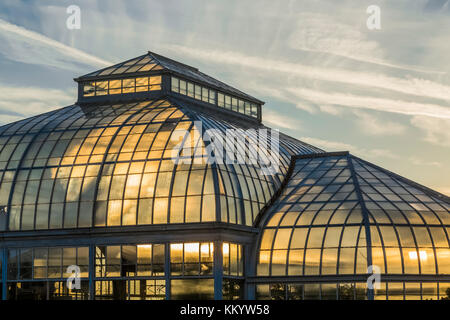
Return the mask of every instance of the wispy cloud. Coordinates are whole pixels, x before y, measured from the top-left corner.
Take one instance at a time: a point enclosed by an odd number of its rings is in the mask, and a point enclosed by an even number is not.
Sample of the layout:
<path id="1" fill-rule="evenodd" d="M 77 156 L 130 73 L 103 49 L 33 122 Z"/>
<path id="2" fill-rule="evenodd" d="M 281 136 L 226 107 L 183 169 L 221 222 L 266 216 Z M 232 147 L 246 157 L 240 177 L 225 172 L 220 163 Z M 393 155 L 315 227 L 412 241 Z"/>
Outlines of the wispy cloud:
<path id="1" fill-rule="evenodd" d="M 50 66 L 72 70 L 78 70 L 79 63 L 97 67 L 103 67 L 113 64 L 95 56 L 69 46 L 38 33 L 10 23 L 4 20 L 0 19 L 0 51 L 6 58 L 15 61 Z"/>
<path id="2" fill-rule="evenodd" d="M 450 119 L 450 107 L 441 106 L 436 104 L 412 102 L 385 98 L 377 98 L 375 97 L 341 93 L 337 92 L 327 92 L 303 88 L 291 87 L 286 90 L 300 98 L 309 100 L 317 104 L 326 104 L 332 102 L 337 105 L 346 107 L 366 109 L 410 115 L 420 115 L 446 119 Z"/>
<path id="3" fill-rule="evenodd" d="M 450 101 L 450 86 L 445 85 L 430 80 L 411 77 L 405 78 L 392 77 L 380 73 L 360 72 L 356 72 L 343 69 L 330 67 L 326 68 L 284 61 L 267 59 L 262 57 L 245 55 L 237 52 L 229 51 L 223 51 L 198 48 L 194 48 L 178 45 L 168 45 L 167 49 L 180 54 L 187 55 L 194 58 L 206 61 L 212 61 L 216 63 L 238 65 L 272 72 L 276 72 L 319 80 L 351 85 L 373 89 L 375 88 L 398 92 L 398 93 Z"/>
<path id="4" fill-rule="evenodd" d="M 385 67 L 424 73 L 441 74 L 445 74 L 445 72 L 391 63 L 385 57 L 385 50 L 378 42 L 368 39 L 367 33 L 364 33 L 353 24 L 342 22 L 330 15 L 307 12 L 299 15 L 297 24 L 288 39 L 289 46 L 298 50 L 331 55 L 360 62 L 373 64 Z"/>
<path id="5" fill-rule="evenodd" d="M 44 112 L 47 112 L 53 109 L 73 103 L 75 94 L 61 90 L 32 87 L 12 87 L 0 83 L 0 116 L 1 120 L 0 124 L 4 124 L 10 122 L 15 121 Z"/>
<path id="6" fill-rule="evenodd" d="M 382 158 L 397 159 L 398 157 L 397 155 L 386 149 L 376 149 L 378 148 L 370 149 L 360 148 L 353 145 L 341 142 L 322 139 L 310 137 L 301 137 L 300 140 L 319 147 L 329 152 L 332 151 L 348 151 L 355 155 L 359 156 L 363 158 Z"/>
<path id="7" fill-rule="evenodd" d="M 320 147 L 327 151 L 351 151 L 355 149 L 355 147 L 349 144 L 341 142 L 333 141 L 322 139 L 310 137 L 306 137 L 304 136 L 299 139 L 306 142 Z"/>
<path id="8" fill-rule="evenodd" d="M 319 105 L 320 112 L 321 111 L 332 115 L 339 116 L 343 114 L 343 109 L 339 107 L 332 105 Z"/>
<path id="9" fill-rule="evenodd" d="M 282 115 L 276 112 L 269 110 L 265 110 L 263 111 L 264 117 L 264 124 L 275 127 L 276 128 L 283 128 L 287 129 L 296 130 L 301 129 L 301 123 L 298 119 L 294 119 L 290 117 Z"/>
<path id="10" fill-rule="evenodd" d="M 403 125 L 397 122 L 395 122 L 378 118 L 376 115 L 365 112 L 356 109 L 353 113 L 357 119 L 357 124 L 361 131 L 369 135 L 399 135 L 404 133 L 407 128 Z"/>
<path id="11" fill-rule="evenodd" d="M 446 147 L 450 147 L 450 119 L 439 119 L 431 117 L 422 117 L 416 116 L 411 119 L 411 123 L 418 128 L 424 133 L 424 141 L 437 145 Z"/>

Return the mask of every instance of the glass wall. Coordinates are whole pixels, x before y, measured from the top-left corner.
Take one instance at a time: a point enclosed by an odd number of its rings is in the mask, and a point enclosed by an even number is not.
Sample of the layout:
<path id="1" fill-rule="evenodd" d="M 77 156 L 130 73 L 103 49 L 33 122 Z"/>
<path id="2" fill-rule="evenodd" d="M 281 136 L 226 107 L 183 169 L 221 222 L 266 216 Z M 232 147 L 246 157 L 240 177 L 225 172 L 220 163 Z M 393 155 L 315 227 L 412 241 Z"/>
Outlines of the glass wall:
<path id="1" fill-rule="evenodd" d="M 245 278 L 244 269 L 243 246 L 239 244 L 233 243 L 223 243 L 222 253 L 223 257 L 223 286 L 222 295 L 224 300 L 233 300 L 244 299 L 244 280 Z"/>
<path id="2" fill-rule="evenodd" d="M 96 246 L 96 278 L 123 277 L 158 276 L 164 276 L 165 253 L 164 244 L 141 244 L 137 245 Z"/>
<path id="3" fill-rule="evenodd" d="M 218 100 L 217 106 L 234 111 L 239 112 L 252 117 L 258 117 L 258 105 L 254 103 L 250 102 L 228 95 L 219 92 L 217 100 Z"/>
<path id="4" fill-rule="evenodd" d="M 116 299 L 125 300 L 154 300 L 165 299 L 165 282 L 164 278 L 165 272 L 165 244 L 139 244 L 137 245 L 129 245 L 97 246 L 95 260 L 95 299 L 102 300 Z"/>
<path id="5" fill-rule="evenodd" d="M 213 243 L 195 243 L 186 243 L 172 244 L 170 245 L 171 263 L 171 276 L 213 276 Z"/>
<path id="6" fill-rule="evenodd" d="M 80 289 L 69 289 L 66 281 L 59 281 L 49 280 L 47 281 L 30 281 L 8 282 L 7 295 L 8 293 L 8 300 L 89 300 L 89 282 L 82 280 L 80 284 Z"/>
<path id="7" fill-rule="evenodd" d="M 172 279 L 171 282 L 171 299 L 176 300 L 214 300 L 214 279 Z"/>
<path id="8" fill-rule="evenodd" d="M 170 244 L 171 277 L 171 296 L 175 299 L 214 299 L 214 282 L 213 278 L 214 256 L 214 245 L 212 242 L 202 243 L 195 242 L 191 243 L 174 243 Z M 222 267 L 223 279 L 223 285 L 222 294 L 224 299 L 234 300 L 243 298 L 244 282 L 244 274 L 243 249 L 242 245 L 238 244 L 226 242 L 222 244 L 222 251 L 223 263 Z M 179 279 L 187 277 L 191 279 Z M 183 288 L 186 286 L 190 288 Z"/>
<path id="9" fill-rule="evenodd" d="M 89 295 L 88 281 L 89 251 L 88 247 L 41 247 L 33 248 L 8 249 L 8 299 L 13 300 L 50 300 L 55 299 L 84 300 L 88 299 Z M 81 281 L 81 289 L 69 289 L 67 286 L 67 279 L 75 276 L 74 269 L 70 269 L 69 266 L 76 266 L 80 269 L 78 276 Z"/>
<path id="10" fill-rule="evenodd" d="M 208 88 L 185 80 L 174 77 L 171 77 L 171 91 L 184 95 L 185 95 L 198 100 L 215 105 L 216 103 L 216 97 L 217 91 Z"/>
<path id="11" fill-rule="evenodd" d="M 159 300 L 168 298 L 175 299 L 214 299 L 214 259 L 215 259 L 213 242 L 186 242 L 182 243 L 155 243 L 100 245 L 93 247 L 94 257 L 93 273 L 89 275 L 89 247 L 45 247 L 8 249 L 8 300 L 56 300 L 61 299 L 82 300 L 89 299 L 90 279 L 93 284 L 91 298 L 99 300 Z M 223 294 L 225 299 L 242 299 L 244 290 L 244 274 L 243 245 L 226 242 L 221 244 L 223 260 L 218 269 L 223 276 Z M 80 278 L 81 288 L 69 287 L 69 283 L 76 284 L 75 277 Z M 166 292 L 166 281 L 171 283 L 171 292 Z M 77 277 L 75 268 L 79 268 Z"/>
<path id="12" fill-rule="evenodd" d="M 68 270 L 69 266 L 75 265 L 80 267 L 80 278 L 88 278 L 89 252 L 88 247 L 50 247 L 42 247 L 40 248 L 32 248 L 8 249 L 8 281 L 29 280 L 48 279 L 46 278 L 59 279 L 68 278 L 73 274 Z"/>
<path id="13" fill-rule="evenodd" d="M 354 283 L 350 282 L 348 283 L 297 283 L 290 283 L 286 284 L 282 283 L 274 283 L 257 285 L 257 299 L 266 300 L 366 300 L 367 298 L 365 283 Z"/>
<path id="14" fill-rule="evenodd" d="M 143 92 L 161 90 L 161 75 L 157 76 L 153 76 L 118 79 L 108 80 L 94 81 L 83 83 L 83 96 L 88 97 L 110 95 L 123 94 Z"/>
<path id="15" fill-rule="evenodd" d="M 97 280 L 95 283 L 95 299 L 98 300 L 164 300 L 166 297 L 166 289 L 165 280 L 157 279 L 123 279 L 119 280 Z"/>
<path id="16" fill-rule="evenodd" d="M 180 276 L 193 275 L 197 276 L 213 275 L 214 244 L 212 242 L 202 243 L 195 242 L 193 243 L 173 243 L 170 245 L 171 263 L 171 276 Z M 222 246 L 223 268 L 223 276 L 240 277 L 244 275 L 243 270 L 244 266 L 243 261 L 242 245 L 225 242 Z"/>
<path id="17" fill-rule="evenodd" d="M 273 283 L 257 285 L 257 299 L 266 300 L 362 300 L 367 299 L 366 288 L 366 283 L 321 283 L 304 283 L 294 284 Z M 441 283 L 431 282 L 392 282 L 386 283 L 382 282 L 379 289 L 375 289 L 375 300 L 450 300 L 450 283 L 440 282 Z"/>
<path id="18" fill-rule="evenodd" d="M 450 283 L 441 282 L 437 283 L 433 282 L 390 282 L 388 283 L 382 282 L 379 289 L 375 289 L 374 300 L 448 300 L 450 299 Z"/>
<path id="19" fill-rule="evenodd" d="M 223 254 L 223 275 L 233 277 L 240 277 L 244 276 L 244 268 L 243 249 L 242 245 L 234 243 L 223 243 L 222 256 Z"/>
<path id="20" fill-rule="evenodd" d="M 197 84 L 181 79 L 175 77 L 171 77 L 171 91 L 208 103 L 230 110 L 244 114 L 253 117 L 258 117 L 258 108 L 257 104 L 237 98 Z"/>

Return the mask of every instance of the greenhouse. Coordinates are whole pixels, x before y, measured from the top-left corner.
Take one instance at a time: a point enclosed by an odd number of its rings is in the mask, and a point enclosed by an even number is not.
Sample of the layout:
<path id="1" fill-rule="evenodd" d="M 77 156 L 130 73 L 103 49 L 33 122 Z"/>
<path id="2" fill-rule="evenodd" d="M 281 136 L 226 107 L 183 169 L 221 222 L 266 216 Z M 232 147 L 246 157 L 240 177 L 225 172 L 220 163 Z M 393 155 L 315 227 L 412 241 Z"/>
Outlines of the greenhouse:
<path id="1" fill-rule="evenodd" d="M 450 198 L 346 152 L 327 152 L 264 126 L 262 101 L 207 75 L 192 67 L 149 51 L 141 56 L 77 78 L 78 98 L 75 104 L 0 127 L 0 264 L 1 296 L 2 300 L 148 300 L 171 299 L 311 299 L 356 300 L 450 299 Z M 71 266 L 78 267 L 79 288 L 67 287 L 67 279 L 74 276 Z M 376 270 L 380 283 L 368 287 L 368 280 Z"/>

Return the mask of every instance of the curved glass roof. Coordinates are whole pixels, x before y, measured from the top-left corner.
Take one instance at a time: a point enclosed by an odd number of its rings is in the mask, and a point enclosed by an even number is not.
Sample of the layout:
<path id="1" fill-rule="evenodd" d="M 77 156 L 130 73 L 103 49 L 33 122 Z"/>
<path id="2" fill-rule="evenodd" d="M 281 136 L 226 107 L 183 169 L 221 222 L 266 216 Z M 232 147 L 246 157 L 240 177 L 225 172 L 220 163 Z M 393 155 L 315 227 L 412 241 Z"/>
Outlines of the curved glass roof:
<path id="1" fill-rule="evenodd" d="M 176 103 L 168 99 L 161 99 L 133 103 L 87 107 L 75 105 L 0 127 L 0 205 L 8 209 L 8 214 L 0 217 L 1 230 L 28 230 L 139 225 L 222 221 L 235 224 L 252 225 L 261 209 L 268 203 L 281 184 L 288 169 L 291 155 L 301 153 L 315 153 L 321 150 L 287 137 L 280 135 L 280 154 L 276 155 L 270 150 L 258 145 L 258 134 L 256 130 L 244 141 L 237 140 L 237 146 L 224 148 L 224 152 L 239 158 L 249 157 L 253 151 L 263 156 L 248 164 L 212 164 L 207 161 L 208 144 L 217 144 L 220 139 L 205 139 L 204 130 L 214 129 L 211 134 L 219 138 L 224 135 L 227 129 L 247 129 L 238 125 L 196 112 L 187 104 Z M 279 172 L 269 175 L 260 173 L 266 162 L 279 162 Z"/>
<path id="2" fill-rule="evenodd" d="M 348 154 L 325 154 L 312 157 L 301 157 L 296 160 L 293 172 L 282 194 L 271 209 L 265 222 L 259 246 L 259 257 L 257 275 L 262 276 L 297 276 L 367 274 L 367 266 L 372 265 L 379 266 L 381 274 L 407 275 L 450 274 L 450 202 L 448 198 L 421 187 L 405 179 Z"/>

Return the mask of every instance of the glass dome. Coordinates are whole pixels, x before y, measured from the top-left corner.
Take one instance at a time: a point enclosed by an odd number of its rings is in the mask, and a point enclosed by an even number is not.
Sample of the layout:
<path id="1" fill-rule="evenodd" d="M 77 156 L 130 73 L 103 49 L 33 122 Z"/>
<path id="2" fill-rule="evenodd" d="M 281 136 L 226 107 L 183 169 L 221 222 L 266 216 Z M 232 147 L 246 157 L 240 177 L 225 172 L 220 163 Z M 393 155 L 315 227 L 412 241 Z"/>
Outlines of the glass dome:
<path id="1" fill-rule="evenodd" d="M 272 208 L 265 221 L 259 247 L 257 275 L 267 283 L 258 285 L 259 297 L 273 298 L 326 298 L 366 296 L 365 289 L 369 265 L 381 275 L 381 286 L 375 290 L 375 298 L 417 295 L 417 287 L 420 296 L 420 283 L 424 282 L 424 288 L 436 293 L 437 280 L 428 276 L 441 276 L 444 281 L 450 272 L 450 256 L 449 241 L 450 223 L 449 204 L 441 200 L 440 196 L 405 179 L 348 154 L 298 157 L 295 167 L 282 195 Z M 442 283 L 443 288 L 450 287 L 448 283 Z"/>
<path id="2" fill-rule="evenodd" d="M 214 134 L 224 136 L 227 129 L 245 129 L 226 121 L 218 121 L 211 116 L 197 113 L 181 102 L 176 103 L 166 99 L 134 103 L 85 107 L 75 105 L 5 126 L 0 129 L 0 205 L 10 208 L 9 222 L 3 217 L 2 230 L 29 230 L 120 226 L 155 224 L 208 222 L 218 221 L 251 226 L 262 208 L 266 205 L 279 187 L 288 168 L 291 154 L 316 152 L 320 150 L 287 137 L 280 137 L 280 158 L 275 159 L 268 149 L 254 150 L 264 157 L 251 164 L 210 164 L 207 160 L 207 144 L 218 140 L 204 141 L 206 129 L 215 129 Z M 224 152 L 232 153 L 236 157 L 247 157 L 248 144 L 257 145 L 259 138 L 256 134 L 249 136 L 247 141 L 239 141 L 236 148 L 225 147 Z M 280 162 L 279 171 L 276 175 L 264 175 L 259 172 L 263 160 Z"/>

